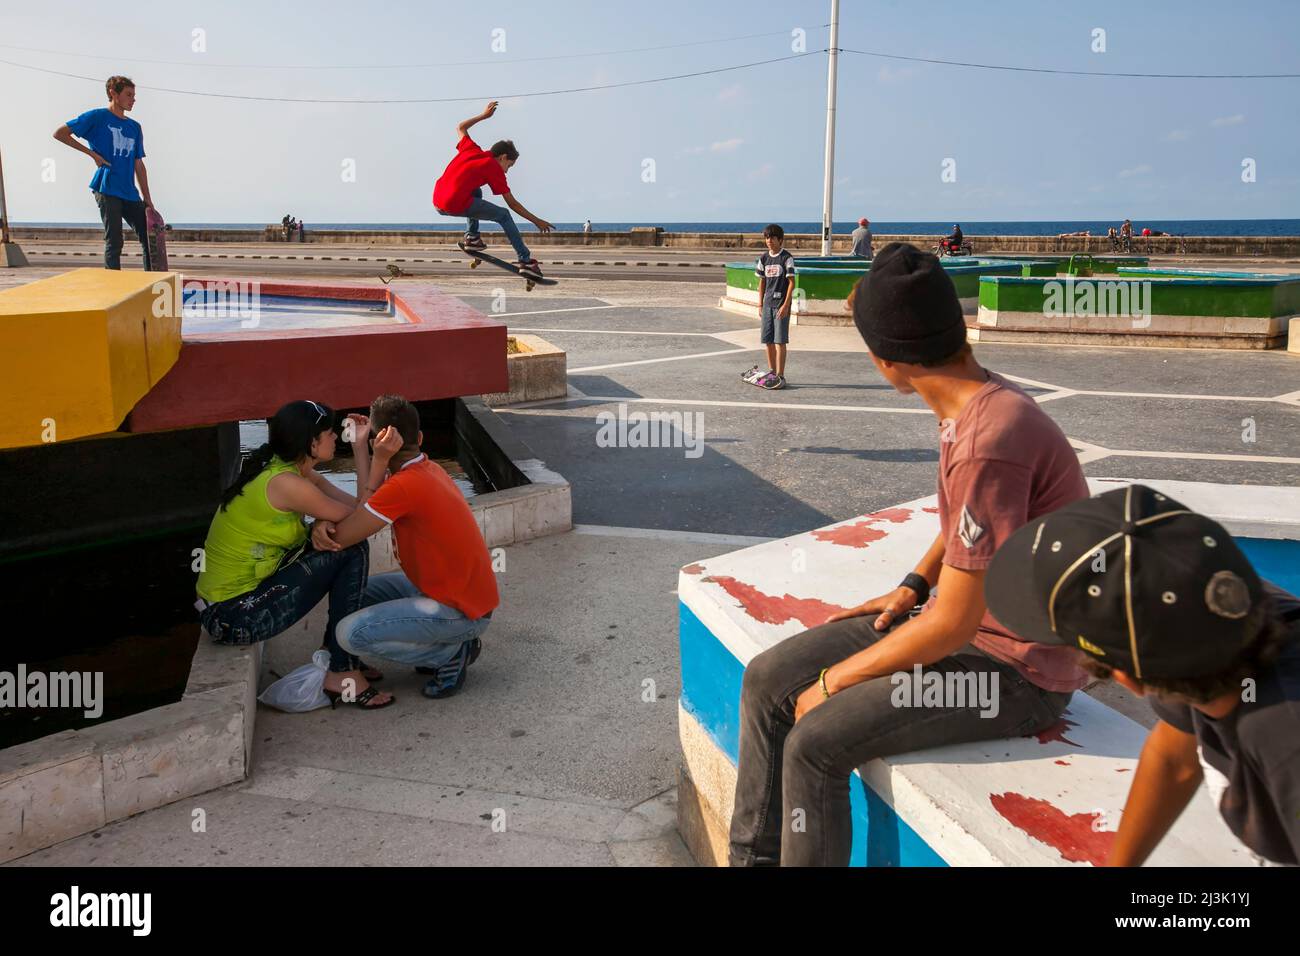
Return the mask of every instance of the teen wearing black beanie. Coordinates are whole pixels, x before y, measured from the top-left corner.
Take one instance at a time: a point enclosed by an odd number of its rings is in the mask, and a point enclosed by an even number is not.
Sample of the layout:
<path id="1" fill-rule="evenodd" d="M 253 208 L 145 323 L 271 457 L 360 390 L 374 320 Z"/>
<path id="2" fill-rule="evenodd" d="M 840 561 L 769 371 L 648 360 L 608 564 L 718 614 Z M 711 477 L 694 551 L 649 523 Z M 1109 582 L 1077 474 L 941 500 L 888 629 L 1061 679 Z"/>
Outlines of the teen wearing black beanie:
<path id="1" fill-rule="evenodd" d="M 1028 734 L 1053 724 L 1086 678 L 1074 649 L 1029 642 L 1002 625 L 987 612 L 983 588 L 985 571 L 999 545 L 1026 522 L 1089 494 L 1077 457 L 1060 428 L 1019 387 L 980 366 L 966 342 L 966 330 L 955 288 L 935 256 L 895 242 L 881 250 L 854 294 L 853 315 L 877 371 L 901 393 L 919 395 L 934 413 L 939 430 L 939 535 L 915 567 L 899 566 L 900 586 L 758 654 L 746 668 L 742 685 L 738 779 L 730 835 L 732 865 L 847 865 L 851 840 L 849 777 L 855 768 L 873 759 L 942 745 Z M 924 715 L 896 701 L 897 674 L 911 681 L 915 667 L 938 674 L 976 675 L 982 686 L 994 688 L 989 700 L 926 700 Z"/>

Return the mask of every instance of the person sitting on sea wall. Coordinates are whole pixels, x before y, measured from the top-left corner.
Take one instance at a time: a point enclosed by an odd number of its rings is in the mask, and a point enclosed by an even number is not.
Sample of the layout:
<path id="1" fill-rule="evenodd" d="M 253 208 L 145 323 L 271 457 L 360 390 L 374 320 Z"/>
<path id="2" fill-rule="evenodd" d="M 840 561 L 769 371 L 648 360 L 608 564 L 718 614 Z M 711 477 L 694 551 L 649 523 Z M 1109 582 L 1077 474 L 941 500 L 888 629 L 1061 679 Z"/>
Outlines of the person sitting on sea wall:
<path id="1" fill-rule="evenodd" d="M 873 255 L 872 247 L 873 237 L 870 228 L 870 221 L 864 217 L 858 220 L 858 227 L 851 233 L 851 246 L 850 257 L 871 259 Z"/>
<path id="2" fill-rule="evenodd" d="M 423 440 L 417 408 L 400 395 L 384 395 L 372 402 L 368 425 L 377 434 L 371 481 L 358 483 L 359 508 L 336 524 L 319 521 L 317 536 L 325 547 L 353 549 L 384 527 L 391 526 L 401 571 L 373 576 L 365 588 L 361 608 L 338 623 L 337 635 L 340 645 L 351 654 L 364 653 L 410 665 L 431 676 L 422 693 L 434 699 L 450 696 L 463 688 L 468 668 L 480 654 L 482 637 L 500 600 L 491 558 L 474 515 L 464 497 L 446 472 L 421 451 Z"/>
<path id="3" fill-rule="evenodd" d="M 874 259 L 869 280 L 857 283 L 853 318 L 877 371 L 901 394 L 917 394 L 934 413 L 938 425 L 940 534 L 895 590 L 831 616 L 826 623 L 784 640 L 753 658 L 744 671 L 740 702 L 738 771 L 730 838 L 731 865 L 848 865 L 851 847 L 850 775 L 872 759 L 943 745 L 1030 734 L 1052 725 L 1087 679 L 1074 648 L 1045 646 L 1006 629 L 985 611 L 984 574 L 1000 544 L 1026 522 L 1089 494 L 1077 456 L 1059 426 L 1022 389 L 978 364 L 966 339 L 966 326 L 954 285 L 937 258 L 903 243 L 891 243 Z M 899 703 L 899 679 L 919 680 L 926 673 L 977 675 L 991 699 L 927 701 L 922 715 Z"/>
<path id="4" fill-rule="evenodd" d="M 246 645 L 268 640 L 293 626 L 328 595 L 328 614 L 322 645 L 331 655 L 323 689 L 335 705 L 341 700 L 370 710 L 390 705 L 396 699 L 369 686 L 383 676 L 341 648 L 335 636 L 339 622 L 360 608 L 369 568 L 368 544 L 362 539 L 348 548 L 323 550 L 314 546 L 304 519 L 307 515 L 319 522 L 341 519 L 353 511 L 357 500 L 329 482 L 314 467 L 335 457 L 334 410 L 314 401 L 294 401 L 283 406 L 268 421 L 268 441 L 245 457 L 239 477 L 223 494 L 203 547 L 203 563 L 196 587 L 202 627 L 219 644 Z M 359 422 L 358 487 L 370 478 L 364 420 Z"/>

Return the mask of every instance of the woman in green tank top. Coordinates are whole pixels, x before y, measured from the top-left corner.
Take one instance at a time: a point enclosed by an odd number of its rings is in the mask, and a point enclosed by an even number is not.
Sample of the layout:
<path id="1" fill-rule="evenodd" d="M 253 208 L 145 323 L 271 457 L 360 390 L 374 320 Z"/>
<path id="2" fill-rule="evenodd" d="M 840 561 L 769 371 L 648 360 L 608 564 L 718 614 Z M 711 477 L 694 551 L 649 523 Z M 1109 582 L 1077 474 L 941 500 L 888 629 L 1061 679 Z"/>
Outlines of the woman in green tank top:
<path id="1" fill-rule="evenodd" d="M 306 517 L 338 522 L 355 510 L 356 499 L 327 481 L 314 467 L 334 457 L 336 440 L 334 410 L 313 401 L 296 401 L 283 406 L 268 422 L 268 441 L 246 457 L 238 479 L 223 495 L 204 544 L 203 563 L 196 587 L 203 628 L 219 643 L 241 645 L 267 640 L 294 625 L 328 595 L 328 617 L 322 644 L 332 658 L 324 687 L 335 703 L 347 689 L 349 701 L 369 710 L 389 705 L 395 699 L 369 685 L 382 676 L 340 647 L 334 635 L 339 620 L 360 608 L 368 574 L 368 544 L 364 541 L 339 551 L 312 548 Z M 367 420 L 355 415 L 358 470 L 368 470 Z"/>

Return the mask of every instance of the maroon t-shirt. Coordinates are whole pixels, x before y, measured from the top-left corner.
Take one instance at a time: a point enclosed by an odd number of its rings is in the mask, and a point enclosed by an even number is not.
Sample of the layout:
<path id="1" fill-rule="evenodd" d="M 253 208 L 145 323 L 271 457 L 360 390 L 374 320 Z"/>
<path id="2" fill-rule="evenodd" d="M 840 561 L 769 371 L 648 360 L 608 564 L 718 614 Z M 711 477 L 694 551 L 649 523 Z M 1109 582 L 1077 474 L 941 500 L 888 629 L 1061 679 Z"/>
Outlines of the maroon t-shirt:
<path id="1" fill-rule="evenodd" d="M 1012 533 L 1035 518 L 1090 494 L 1075 452 L 1058 426 L 1025 391 L 992 371 L 989 381 L 974 395 L 954 421 L 942 423 L 938 498 L 942 533 L 945 544 L 944 564 L 963 570 L 986 570 L 997 550 Z M 1073 647 L 1045 645 L 1022 640 L 986 613 L 972 642 L 980 650 L 1015 667 L 1027 680 L 1051 692 L 1075 691 L 1088 681 L 1078 662 L 1079 654 Z"/>

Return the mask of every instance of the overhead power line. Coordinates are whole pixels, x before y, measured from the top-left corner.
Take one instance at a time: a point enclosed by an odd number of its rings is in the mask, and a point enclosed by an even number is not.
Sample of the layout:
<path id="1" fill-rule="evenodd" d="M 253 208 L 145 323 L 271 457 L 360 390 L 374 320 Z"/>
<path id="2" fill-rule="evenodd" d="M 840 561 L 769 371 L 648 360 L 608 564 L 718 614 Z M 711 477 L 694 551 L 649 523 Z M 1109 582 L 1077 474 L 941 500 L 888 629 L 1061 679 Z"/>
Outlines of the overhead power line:
<path id="1" fill-rule="evenodd" d="M 448 97 L 349 99 L 282 97 L 221 93 L 137 84 L 140 89 L 163 93 L 244 101 L 347 105 L 428 104 L 530 98 L 623 88 L 724 73 L 813 56 L 828 51 L 823 49 L 741 64 L 675 75 L 614 83 L 534 92 Z M 101 83 L 102 78 L 56 70 L 0 59 L 0 64 L 57 76 Z"/>
<path id="2" fill-rule="evenodd" d="M 1193 74 L 1117 72 L 1071 70 L 977 63 L 933 58 L 916 57 L 844 48 L 840 47 L 839 52 L 857 54 L 871 57 L 978 69 L 1081 76 L 1132 78 L 1220 79 L 1271 79 L 1300 78 L 1300 73 L 1256 74 Z"/>
<path id="3" fill-rule="evenodd" d="M 0 44 L 0 49 L 59 56 L 103 60 L 121 63 L 180 66 L 206 68 L 309 71 L 417 69 L 482 65 L 506 65 L 518 63 L 567 60 L 652 52 L 778 36 L 789 36 L 789 31 L 782 30 L 736 36 L 706 39 L 677 43 L 626 49 L 526 57 L 510 57 L 498 55 L 488 59 L 415 63 L 298 65 L 285 63 L 263 64 L 248 64 L 208 62 L 204 56 L 184 60 L 152 59 L 118 54 L 109 55 L 55 50 L 6 44 Z M 813 29 L 825 28 L 826 23 Z"/>

